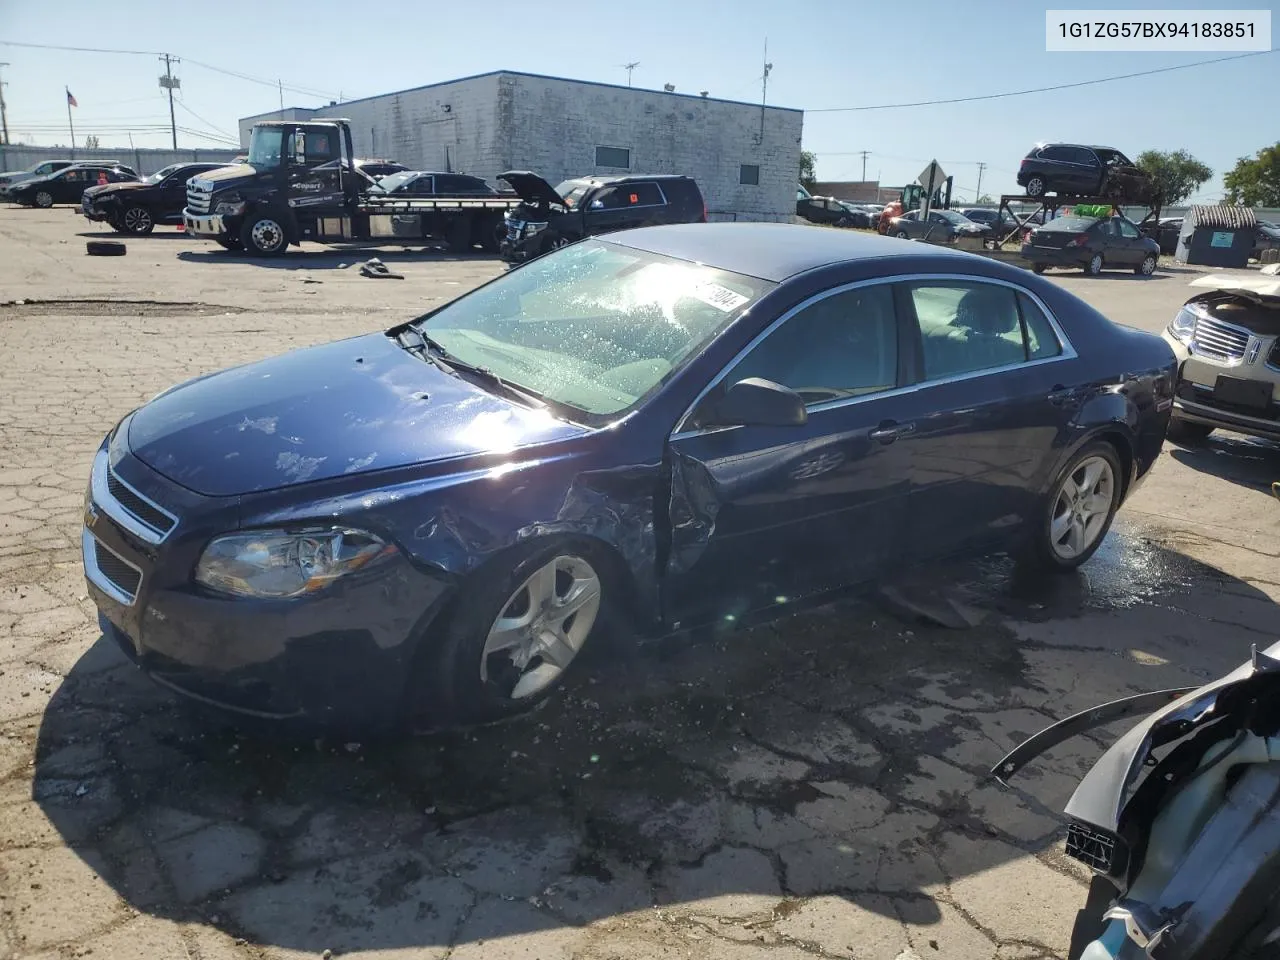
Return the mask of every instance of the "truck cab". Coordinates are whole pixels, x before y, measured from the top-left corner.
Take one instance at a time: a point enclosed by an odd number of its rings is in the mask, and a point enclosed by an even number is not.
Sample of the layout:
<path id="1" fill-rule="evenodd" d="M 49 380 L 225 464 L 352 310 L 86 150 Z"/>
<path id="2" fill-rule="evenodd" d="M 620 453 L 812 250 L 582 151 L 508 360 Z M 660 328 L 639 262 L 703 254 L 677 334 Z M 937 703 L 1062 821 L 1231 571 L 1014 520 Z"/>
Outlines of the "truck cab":
<path id="1" fill-rule="evenodd" d="M 189 180 L 184 222 L 189 234 L 214 239 L 228 249 L 245 249 L 261 254 L 276 254 L 303 238 L 303 217 L 349 214 L 374 181 L 354 166 L 349 123 L 343 119 L 324 122 L 262 122 L 254 125 L 245 162 Z"/>

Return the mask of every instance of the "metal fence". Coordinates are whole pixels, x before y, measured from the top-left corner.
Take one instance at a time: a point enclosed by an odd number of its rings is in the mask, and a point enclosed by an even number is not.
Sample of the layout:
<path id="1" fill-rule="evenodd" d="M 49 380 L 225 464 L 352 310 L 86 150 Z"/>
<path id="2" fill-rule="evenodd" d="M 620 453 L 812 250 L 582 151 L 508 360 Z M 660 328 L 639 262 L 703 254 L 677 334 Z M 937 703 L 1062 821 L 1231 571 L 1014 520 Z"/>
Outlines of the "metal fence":
<path id="1" fill-rule="evenodd" d="M 241 151 L 225 149 L 171 149 L 137 148 L 130 149 L 102 148 L 69 150 L 68 148 L 10 144 L 0 146 L 0 170 L 7 171 L 22 170 L 47 160 L 72 160 L 79 162 L 98 160 L 114 160 L 130 166 L 141 175 L 147 175 L 173 163 L 188 162 L 232 162 Z"/>

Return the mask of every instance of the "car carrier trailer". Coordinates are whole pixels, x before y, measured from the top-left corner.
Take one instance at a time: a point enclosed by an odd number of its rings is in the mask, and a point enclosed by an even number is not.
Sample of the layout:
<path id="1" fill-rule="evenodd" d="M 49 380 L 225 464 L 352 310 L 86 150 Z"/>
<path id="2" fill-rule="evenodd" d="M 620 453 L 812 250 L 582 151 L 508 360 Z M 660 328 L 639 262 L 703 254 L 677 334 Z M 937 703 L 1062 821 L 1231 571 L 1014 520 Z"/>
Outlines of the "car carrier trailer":
<path id="1" fill-rule="evenodd" d="M 283 254 L 289 246 L 307 240 L 323 243 L 444 241 L 453 252 L 465 252 L 477 245 L 496 253 L 503 234 L 505 214 L 519 205 L 519 197 L 486 196 L 446 197 L 400 197 L 380 192 L 375 181 L 360 173 L 354 164 L 350 123 L 343 118 L 311 122 L 262 122 L 254 125 L 245 162 L 189 179 L 183 220 L 186 231 L 193 236 L 211 239 L 226 248 L 266 256 Z"/>

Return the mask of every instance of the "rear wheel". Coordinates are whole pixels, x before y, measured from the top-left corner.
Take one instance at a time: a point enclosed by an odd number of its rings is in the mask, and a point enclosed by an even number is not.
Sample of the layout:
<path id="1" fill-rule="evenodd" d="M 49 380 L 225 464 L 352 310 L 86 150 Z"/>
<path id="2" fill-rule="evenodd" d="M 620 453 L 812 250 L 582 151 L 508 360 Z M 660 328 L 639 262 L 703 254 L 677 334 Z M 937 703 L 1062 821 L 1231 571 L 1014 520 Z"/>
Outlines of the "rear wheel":
<path id="1" fill-rule="evenodd" d="M 900 230 L 896 233 L 896 237 L 900 239 L 909 239 L 908 233 L 904 230 Z"/>
<path id="2" fill-rule="evenodd" d="M 1091 276 L 1096 276 L 1101 273 L 1104 265 L 1104 260 L 1101 253 L 1097 253 L 1093 255 L 1084 268 L 1085 273 Z"/>
<path id="3" fill-rule="evenodd" d="M 1047 184 L 1043 177 L 1038 176 L 1034 176 L 1028 180 L 1026 187 L 1026 192 L 1029 197 L 1038 197 L 1043 196 L 1047 188 Z"/>
<path id="4" fill-rule="evenodd" d="M 1122 470 L 1115 449 L 1107 442 L 1099 441 L 1087 445 L 1064 467 L 1050 488 L 1031 529 L 1023 558 L 1039 568 L 1054 571 L 1070 571 L 1087 561 L 1103 542 L 1119 505 L 1122 489 Z"/>
<path id="5" fill-rule="evenodd" d="M 1037 274 L 1043 274 L 1046 269 L 1046 264 L 1042 263 L 1033 263 L 1032 268 L 1033 272 Z"/>
<path id="6" fill-rule="evenodd" d="M 1215 428 L 1210 425 L 1188 421 L 1175 417 L 1169 423 L 1166 435 L 1169 440 L 1181 444 L 1193 444 L 1205 441 Z"/>

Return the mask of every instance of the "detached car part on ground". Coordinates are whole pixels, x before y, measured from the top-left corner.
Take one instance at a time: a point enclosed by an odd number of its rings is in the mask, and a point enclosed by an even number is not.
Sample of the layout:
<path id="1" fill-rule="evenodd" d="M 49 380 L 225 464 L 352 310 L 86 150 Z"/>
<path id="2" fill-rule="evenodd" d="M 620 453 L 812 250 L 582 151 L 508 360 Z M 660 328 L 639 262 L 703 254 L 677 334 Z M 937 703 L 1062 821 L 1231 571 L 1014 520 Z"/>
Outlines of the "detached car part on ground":
<path id="1" fill-rule="evenodd" d="M 1096 707 L 1055 724 L 1014 750 L 993 769 L 993 775 L 1006 782 L 1038 755 L 1064 741 L 1102 725 L 1151 711 L 1151 715 L 1120 738 L 1085 775 L 1067 805 L 1067 854 L 1088 866 L 1095 874 L 1086 905 L 1077 916 L 1068 960 L 1263 960 L 1280 954 L 1280 646 L 1275 645 L 1228 675 L 1204 686 L 1139 695 Z"/>
<path id="2" fill-rule="evenodd" d="M 505 217 L 506 232 L 499 249 L 504 260 L 518 264 L 590 236 L 649 226 L 707 221 L 707 209 L 701 192 L 693 178 L 680 175 L 631 175 L 576 178 L 564 181 L 554 188 L 545 180 L 530 171 L 510 171 L 497 176 L 514 190 L 522 202 Z"/>
<path id="3" fill-rule="evenodd" d="M 1053 571 L 1077 568 L 1101 545 L 1118 507 L 1148 473 L 1161 450 L 1171 405 L 1174 356 L 1161 338 L 1117 326 L 1054 284 L 988 258 L 847 231 L 771 223 L 661 226 L 586 239 L 523 265 L 408 324 L 198 378 L 166 391 L 119 421 L 95 455 L 82 532 L 85 573 L 106 634 L 159 683 L 239 715 L 344 729 L 482 721 L 512 715 L 550 694 L 585 646 L 612 628 L 617 642 L 705 623 L 728 624 L 940 556 L 1010 549 Z"/>
<path id="4" fill-rule="evenodd" d="M 1259 275 L 1208 275 L 1191 282 L 1190 287 L 1204 289 L 1189 299 L 1166 329 L 1164 337 L 1174 351 L 1179 363 L 1173 419 L 1169 431 L 1169 438 L 1182 443 L 1202 441 L 1217 427 L 1280 441 L 1280 272 L 1269 266 Z"/>

